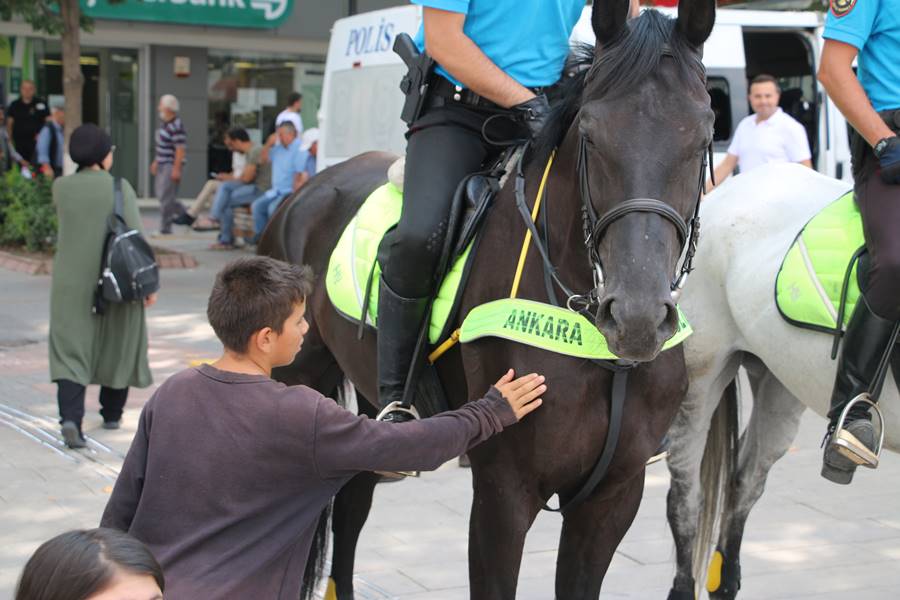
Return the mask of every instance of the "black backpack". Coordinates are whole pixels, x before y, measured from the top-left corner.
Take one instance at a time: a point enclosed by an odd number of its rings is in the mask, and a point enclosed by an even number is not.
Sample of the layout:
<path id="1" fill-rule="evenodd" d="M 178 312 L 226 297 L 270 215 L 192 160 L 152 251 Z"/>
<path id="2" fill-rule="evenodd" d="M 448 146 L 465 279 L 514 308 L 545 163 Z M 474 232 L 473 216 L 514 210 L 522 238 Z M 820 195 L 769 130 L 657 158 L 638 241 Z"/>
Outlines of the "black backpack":
<path id="1" fill-rule="evenodd" d="M 114 209 L 107 221 L 107 234 L 101 259 L 100 275 L 95 296 L 94 313 L 102 315 L 107 302 L 120 303 L 141 301 L 159 289 L 159 272 L 152 249 L 138 230 L 130 228 L 126 223 L 123 216 L 123 196 L 120 178 L 114 178 Z"/>

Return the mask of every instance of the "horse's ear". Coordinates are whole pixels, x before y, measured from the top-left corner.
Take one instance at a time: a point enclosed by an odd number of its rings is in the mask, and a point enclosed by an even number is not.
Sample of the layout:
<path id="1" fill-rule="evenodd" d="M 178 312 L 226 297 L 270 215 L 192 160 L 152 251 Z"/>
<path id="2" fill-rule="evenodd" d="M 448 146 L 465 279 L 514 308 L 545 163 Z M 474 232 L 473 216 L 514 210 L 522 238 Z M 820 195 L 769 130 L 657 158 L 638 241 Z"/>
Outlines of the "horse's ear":
<path id="1" fill-rule="evenodd" d="M 692 46 L 701 47 L 711 33 L 715 22 L 716 0 L 680 0 L 678 10 L 677 29 Z"/>
<path id="2" fill-rule="evenodd" d="M 591 20 L 596 39 L 597 46 L 604 46 L 615 40 L 621 33 L 625 27 L 631 0 L 594 0 Z"/>

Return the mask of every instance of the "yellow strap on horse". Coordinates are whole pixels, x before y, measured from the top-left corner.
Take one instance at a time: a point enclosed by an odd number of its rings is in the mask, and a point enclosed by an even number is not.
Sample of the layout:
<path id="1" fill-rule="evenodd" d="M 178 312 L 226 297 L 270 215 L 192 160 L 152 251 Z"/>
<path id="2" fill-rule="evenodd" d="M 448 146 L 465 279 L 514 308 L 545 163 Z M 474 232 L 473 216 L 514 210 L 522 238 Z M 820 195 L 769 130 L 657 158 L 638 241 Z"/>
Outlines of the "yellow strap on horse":
<path id="1" fill-rule="evenodd" d="M 532 237 L 530 229 L 526 229 L 526 232 L 519 258 L 511 290 L 509 298 L 516 298 L 528 251 Z M 532 222 L 536 222 L 539 213 L 545 185 L 549 175 L 555 154 L 555 148 L 549 156 L 538 190 L 531 216 Z"/>
<path id="2" fill-rule="evenodd" d="M 526 228 L 526 232 L 519 258 L 510 294 L 510 298 L 515 298 L 517 294 L 527 255 L 527 252 L 532 238 L 530 229 Z M 549 175 L 555 155 L 556 150 L 554 149 L 549 156 L 538 190 L 531 216 L 532 222 L 536 222 L 539 213 L 545 185 Z M 438 346 L 428 357 L 428 362 L 432 364 L 459 341 L 460 329 L 458 328 L 451 333 L 450 337 Z"/>

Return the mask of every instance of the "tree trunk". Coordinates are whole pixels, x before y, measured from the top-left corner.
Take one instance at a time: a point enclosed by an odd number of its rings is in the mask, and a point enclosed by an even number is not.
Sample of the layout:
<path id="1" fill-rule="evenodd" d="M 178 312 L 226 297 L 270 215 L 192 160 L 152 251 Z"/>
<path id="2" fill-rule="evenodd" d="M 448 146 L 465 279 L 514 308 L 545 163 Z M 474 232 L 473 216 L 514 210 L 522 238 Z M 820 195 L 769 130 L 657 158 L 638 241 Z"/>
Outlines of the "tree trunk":
<path id="1" fill-rule="evenodd" d="M 82 97 L 84 80 L 80 66 L 80 18 L 81 14 L 79 0 L 58 0 L 63 24 L 61 39 L 63 71 L 63 88 L 65 100 L 65 169 L 66 175 L 74 170 L 74 166 L 68 156 L 68 147 L 71 134 L 82 122 Z"/>

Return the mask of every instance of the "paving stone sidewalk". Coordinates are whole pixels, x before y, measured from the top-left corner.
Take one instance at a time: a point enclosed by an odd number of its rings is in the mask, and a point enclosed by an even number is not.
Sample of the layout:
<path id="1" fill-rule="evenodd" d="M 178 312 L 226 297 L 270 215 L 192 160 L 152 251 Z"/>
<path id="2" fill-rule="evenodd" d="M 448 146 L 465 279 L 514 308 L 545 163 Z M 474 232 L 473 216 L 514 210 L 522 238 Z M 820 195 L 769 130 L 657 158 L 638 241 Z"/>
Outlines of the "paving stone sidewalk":
<path id="1" fill-rule="evenodd" d="M 121 431 L 100 430 L 96 390 L 90 389 L 85 427 L 92 444 L 86 452 L 66 451 L 58 439 L 54 387 L 47 382 L 46 345 L 49 279 L 0 271 L 3 301 L 0 305 L 0 399 L 0 598 L 11 597 L 21 567 L 39 543 L 66 529 L 96 526 L 135 428 L 140 408 L 154 389 L 136 390 L 130 396 Z M 836 487 L 818 477 L 822 419 L 807 413 L 794 448 L 773 469 L 766 492 L 748 522 L 743 555 L 743 586 L 740 599 L 770 599 L 877 600 L 900 598 L 900 457 L 887 454 L 877 472 L 861 472 L 851 487 Z M 450 463 L 418 479 L 378 487 L 371 517 L 360 542 L 357 564 L 358 597 L 448 600 L 466 598 L 466 545 L 471 488 L 469 472 Z M 220 348 L 205 320 L 205 303 L 215 270 L 236 254 L 205 251 L 212 237 L 189 234 L 166 239 L 166 245 L 195 253 L 201 266 L 188 271 L 164 271 L 161 302 L 149 312 L 151 365 L 157 384 L 195 359 L 215 356 Z M 665 599 L 674 571 L 672 542 L 665 520 L 666 468 L 659 463 L 648 470 L 644 500 L 637 518 L 618 551 L 606 579 L 602 598 Z M 553 582 L 560 517 L 542 513 L 529 535 L 520 578 L 519 599 L 553 599 Z"/>

